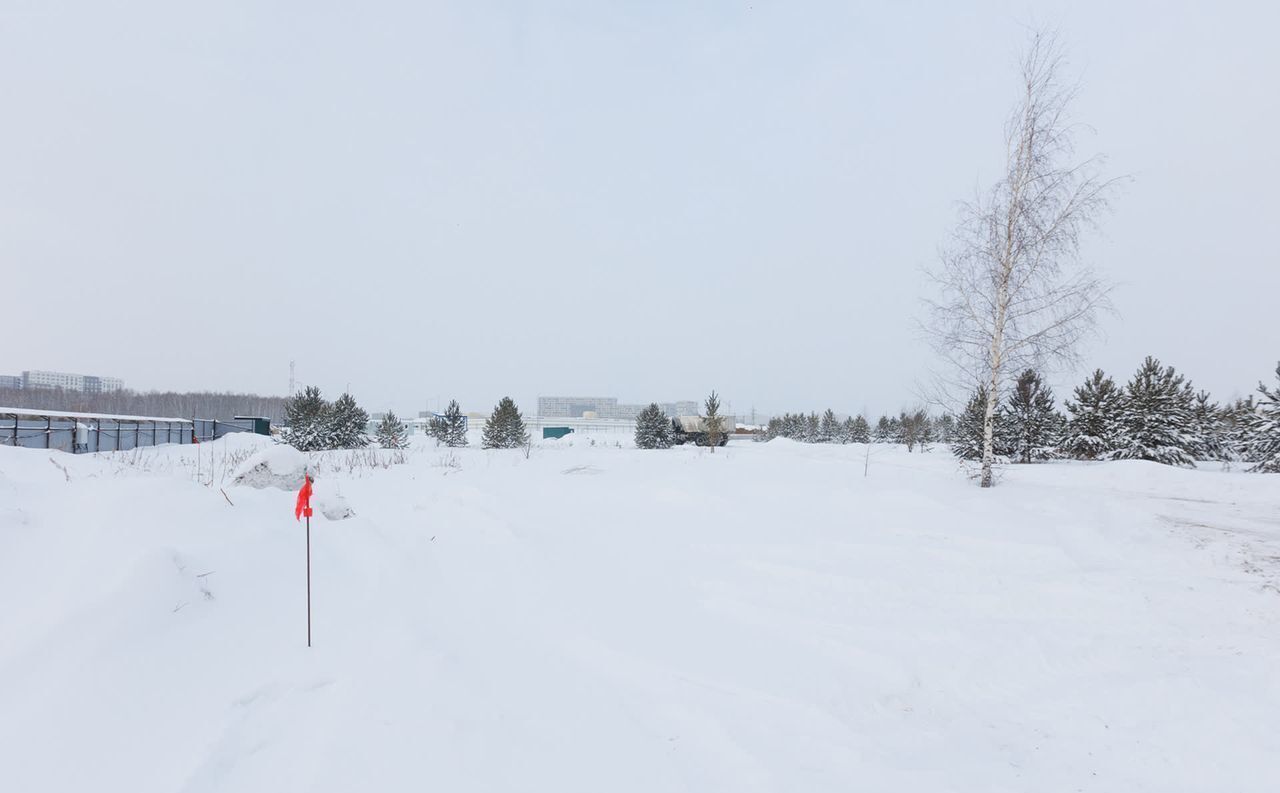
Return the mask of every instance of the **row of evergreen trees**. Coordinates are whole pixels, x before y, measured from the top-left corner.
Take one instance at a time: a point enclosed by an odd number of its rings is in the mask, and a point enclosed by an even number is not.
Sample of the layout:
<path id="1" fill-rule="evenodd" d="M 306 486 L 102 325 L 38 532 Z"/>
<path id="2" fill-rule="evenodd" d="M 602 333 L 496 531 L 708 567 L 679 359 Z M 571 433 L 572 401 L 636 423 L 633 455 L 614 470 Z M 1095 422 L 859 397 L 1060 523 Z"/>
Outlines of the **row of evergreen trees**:
<path id="1" fill-rule="evenodd" d="M 486 449 L 506 449 L 524 447 L 529 441 L 529 436 L 521 413 L 511 397 L 503 397 L 486 420 L 482 433 L 481 446 Z M 428 426 L 428 434 L 436 440 L 438 444 L 453 448 L 468 446 L 468 422 L 456 400 L 451 400 L 443 415 L 433 417 Z"/>
<path id="2" fill-rule="evenodd" d="M 1259 383 L 1260 400 L 1251 396 L 1223 406 L 1213 402 L 1206 391 L 1198 391 L 1176 370 L 1149 356 L 1124 388 L 1099 369 L 1074 390 L 1073 398 L 1066 401 L 1066 417 L 1056 410 L 1052 391 L 1034 370 L 1023 371 L 1008 399 L 998 404 L 993 427 L 993 448 L 998 456 L 1022 463 L 1058 458 L 1148 460 L 1171 465 L 1191 465 L 1196 460 L 1245 461 L 1256 471 L 1280 472 L 1280 388 L 1272 390 Z M 952 450 L 959 458 L 974 460 L 981 458 L 986 391 L 980 387 L 956 419 Z"/>
<path id="3" fill-rule="evenodd" d="M 285 428 L 281 438 L 287 443 L 302 451 L 361 448 L 370 444 L 366 429 L 369 421 L 367 412 L 360 408 L 351 395 L 346 392 L 332 403 L 325 400 L 318 387 L 308 386 L 285 404 Z"/>
<path id="4" fill-rule="evenodd" d="M 806 443 L 898 443 L 907 445 L 909 450 L 926 449 L 930 443 L 950 441 L 954 428 L 954 418 L 948 414 L 935 418 L 922 409 L 903 411 L 897 416 L 881 415 L 873 429 L 865 417 L 860 415 L 839 419 L 832 409 L 828 409 L 820 416 L 816 413 L 789 413 L 770 419 L 764 431 L 757 438 L 766 441 L 779 437 Z"/>
<path id="5" fill-rule="evenodd" d="M 318 387 L 307 387 L 287 403 L 285 409 L 286 427 L 281 439 L 302 451 L 360 448 L 368 445 L 370 440 L 365 431 L 368 424 L 368 414 L 356 404 L 351 394 L 344 394 L 332 404 L 324 400 Z M 526 445 L 530 439 L 521 414 L 511 397 L 503 397 L 487 420 L 482 435 L 482 447 L 488 449 L 518 448 Z M 467 421 L 456 400 L 452 400 L 444 414 L 433 419 L 428 426 L 428 433 L 440 443 L 450 447 L 467 446 Z M 391 411 L 387 411 L 375 429 L 375 439 L 382 448 L 403 449 L 408 447 L 408 427 Z"/>

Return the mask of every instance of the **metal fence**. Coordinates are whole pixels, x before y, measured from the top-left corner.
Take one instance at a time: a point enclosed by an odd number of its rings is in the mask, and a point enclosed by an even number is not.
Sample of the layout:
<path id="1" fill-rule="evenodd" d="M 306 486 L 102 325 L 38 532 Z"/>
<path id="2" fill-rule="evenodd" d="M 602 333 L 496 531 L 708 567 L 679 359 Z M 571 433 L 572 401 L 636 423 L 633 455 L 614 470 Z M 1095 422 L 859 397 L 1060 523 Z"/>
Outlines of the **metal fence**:
<path id="1" fill-rule="evenodd" d="M 253 421 L 233 421 L 82 414 L 24 409 L 0 408 L 0 445 L 30 448 L 41 448 L 73 453 L 86 453 L 129 450 L 138 447 L 211 441 L 234 432 L 253 432 Z"/>

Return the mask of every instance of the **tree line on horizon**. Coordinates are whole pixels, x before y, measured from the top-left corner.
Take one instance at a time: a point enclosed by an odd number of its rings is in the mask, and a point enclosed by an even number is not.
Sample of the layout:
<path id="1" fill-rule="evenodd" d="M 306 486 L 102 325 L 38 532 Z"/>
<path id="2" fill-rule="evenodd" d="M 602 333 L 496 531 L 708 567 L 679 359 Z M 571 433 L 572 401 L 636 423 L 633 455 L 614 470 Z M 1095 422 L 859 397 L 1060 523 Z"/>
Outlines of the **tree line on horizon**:
<path id="1" fill-rule="evenodd" d="M 229 421 L 238 415 L 270 418 L 273 424 L 280 424 L 285 416 L 285 405 L 291 400 L 287 397 L 265 396 L 248 393 L 199 391 L 195 392 L 156 391 L 142 392 L 127 389 L 96 393 L 54 388 L 34 388 L 26 389 L 0 388 L 0 405 L 16 408 L 121 415 L 206 419 Z"/>

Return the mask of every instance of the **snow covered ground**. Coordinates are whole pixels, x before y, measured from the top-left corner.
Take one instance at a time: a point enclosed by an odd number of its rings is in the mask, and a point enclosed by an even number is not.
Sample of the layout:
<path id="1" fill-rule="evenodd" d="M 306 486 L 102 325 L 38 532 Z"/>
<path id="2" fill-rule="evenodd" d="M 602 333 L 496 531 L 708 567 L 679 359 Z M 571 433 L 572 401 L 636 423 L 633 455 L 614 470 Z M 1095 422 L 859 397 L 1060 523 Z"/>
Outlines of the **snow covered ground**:
<path id="1" fill-rule="evenodd" d="M 369 467 L 370 456 L 333 454 L 319 461 L 318 492 L 344 496 L 355 517 L 313 520 L 314 648 L 305 648 L 303 529 L 293 520 L 293 492 L 230 486 L 228 475 L 266 439 L 234 436 L 202 447 L 168 447 L 97 457 L 0 448 L 0 790 L 17 793 L 227 791 L 900 791 L 1276 791 L 1280 778 L 1280 478 L 1139 463 L 1055 464 L 1010 468 L 994 492 L 976 489 L 942 449 L 923 455 L 875 446 L 864 477 L 864 448 L 738 443 L 721 450 L 641 451 L 572 437 L 522 453 L 414 447 L 403 465 Z"/>

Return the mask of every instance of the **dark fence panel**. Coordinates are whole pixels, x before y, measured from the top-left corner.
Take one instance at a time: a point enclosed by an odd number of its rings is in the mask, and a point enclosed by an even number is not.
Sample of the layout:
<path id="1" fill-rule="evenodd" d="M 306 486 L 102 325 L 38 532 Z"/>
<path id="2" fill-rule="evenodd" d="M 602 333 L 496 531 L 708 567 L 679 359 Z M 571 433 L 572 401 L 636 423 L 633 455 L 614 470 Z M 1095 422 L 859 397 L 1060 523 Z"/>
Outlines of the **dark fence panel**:
<path id="1" fill-rule="evenodd" d="M 254 432 L 254 426 L 252 421 L 228 421 L 197 419 L 193 422 L 195 435 L 199 442 L 205 442 L 218 439 L 230 434 L 240 432 Z"/>
<path id="2" fill-rule="evenodd" d="M 193 425 L 191 421 L 136 420 L 125 418 L 70 417 L 2 414 L 0 418 L 0 445 L 56 450 L 71 453 L 84 453 L 131 450 L 140 446 L 152 446 L 171 443 L 188 444 L 193 442 Z M 252 429 L 252 422 L 233 422 L 207 421 L 209 435 L 206 440 L 245 430 L 245 425 Z"/>

